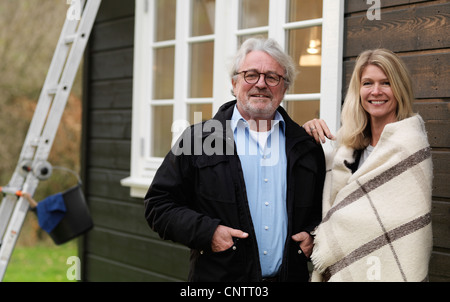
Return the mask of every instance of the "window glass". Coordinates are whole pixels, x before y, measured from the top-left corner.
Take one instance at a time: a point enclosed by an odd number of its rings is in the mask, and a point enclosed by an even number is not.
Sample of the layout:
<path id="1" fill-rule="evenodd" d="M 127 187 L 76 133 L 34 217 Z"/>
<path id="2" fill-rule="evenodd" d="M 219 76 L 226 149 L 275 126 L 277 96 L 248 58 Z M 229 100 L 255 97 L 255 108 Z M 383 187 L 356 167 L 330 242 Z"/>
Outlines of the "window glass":
<path id="1" fill-rule="evenodd" d="M 284 107 L 291 118 L 295 121 L 300 125 L 302 125 L 306 122 L 312 119 L 316 118 L 320 118 L 320 101 L 284 101 Z"/>
<path id="2" fill-rule="evenodd" d="M 155 42 L 170 40 L 175 40 L 176 16 L 176 0 L 155 0 L 155 11 L 156 9 L 155 18 Z"/>
<path id="3" fill-rule="evenodd" d="M 289 92 L 291 94 L 314 93 L 320 93 L 321 63 L 321 45 L 322 35 L 321 26 L 315 26 L 315 27 L 296 29 L 288 31 L 288 42 L 289 44 L 288 51 L 298 66 L 299 73 Z"/>
<path id="4" fill-rule="evenodd" d="M 153 106 L 152 127 L 152 135 L 153 141 L 151 153 L 151 156 L 156 157 L 164 157 L 171 148 L 172 138 L 172 129 L 171 129 L 173 121 L 173 106 L 169 105 L 170 106 Z"/>
<path id="5" fill-rule="evenodd" d="M 192 17 L 191 32 L 191 36 L 196 36 L 209 35 L 214 33 L 215 17 L 215 0 L 192 0 Z"/>
<path id="6" fill-rule="evenodd" d="M 174 89 L 174 65 L 175 47 L 165 47 L 163 48 L 159 48 L 154 50 L 153 77 L 153 94 L 152 98 L 157 100 L 168 99 L 173 99 Z"/>
<path id="7" fill-rule="evenodd" d="M 189 123 L 192 125 L 201 122 L 206 121 L 212 118 L 212 104 L 191 104 L 193 105 L 189 105 Z M 197 112 L 198 116 L 193 115 Z M 201 116 L 201 120 L 196 120 L 200 118 Z"/>
<path id="8" fill-rule="evenodd" d="M 241 4 L 239 26 L 240 29 L 244 29 L 256 27 L 267 26 L 269 21 L 269 0 L 241 0 Z"/>
<path id="9" fill-rule="evenodd" d="M 190 61 L 191 64 L 190 69 L 190 89 L 189 98 L 199 98 L 212 97 L 213 93 L 213 75 L 214 53 L 214 42 L 212 41 L 210 42 L 195 43 L 190 46 L 191 51 L 190 52 L 191 56 Z"/>
<path id="10" fill-rule="evenodd" d="M 322 18 L 322 0 L 289 0 L 289 22 L 302 21 L 312 19 Z"/>

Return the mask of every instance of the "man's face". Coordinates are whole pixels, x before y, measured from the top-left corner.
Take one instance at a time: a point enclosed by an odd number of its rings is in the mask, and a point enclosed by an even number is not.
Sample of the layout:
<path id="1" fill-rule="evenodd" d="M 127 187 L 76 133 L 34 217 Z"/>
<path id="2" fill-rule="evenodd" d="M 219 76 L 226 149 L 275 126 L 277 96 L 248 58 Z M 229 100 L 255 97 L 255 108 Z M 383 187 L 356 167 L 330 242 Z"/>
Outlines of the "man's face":
<path id="1" fill-rule="evenodd" d="M 265 75 L 261 75 L 258 82 L 254 84 L 248 84 L 244 79 L 244 73 L 238 75 L 236 80 L 232 80 L 233 89 L 234 93 L 237 98 L 237 103 L 238 109 L 242 116 L 247 120 L 272 119 L 276 110 L 283 99 L 286 91 L 284 79 L 281 79 L 279 84 L 274 87 L 268 86 L 265 82 Z M 253 70 L 262 73 L 273 73 L 284 76 L 285 72 L 283 67 L 267 53 L 260 51 L 251 51 L 244 59 L 238 72 Z"/>

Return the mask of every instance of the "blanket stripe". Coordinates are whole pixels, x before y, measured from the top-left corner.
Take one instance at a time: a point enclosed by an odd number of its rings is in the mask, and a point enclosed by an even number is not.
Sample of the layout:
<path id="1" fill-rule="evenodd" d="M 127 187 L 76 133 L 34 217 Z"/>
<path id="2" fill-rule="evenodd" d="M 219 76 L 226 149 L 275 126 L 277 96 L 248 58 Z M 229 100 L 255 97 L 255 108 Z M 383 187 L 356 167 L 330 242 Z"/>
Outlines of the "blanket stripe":
<path id="1" fill-rule="evenodd" d="M 431 149 L 429 146 L 418 151 L 410 156 L 374 178 L 363 185 L 355 191 L 350 194 L 345 198 L 339 204 L 334 207 L 330 209 L 323 219 L 322 223 L 328 221 L 333 213 L 348 205 L 357 200 L 369 192 L 375 189 L 390 180 L 404 172 L 408 169 L 420 163 L 430 157 L 431 157 Z"/>
<path id="2" fill-rule="evenodd" d="M 333 275 L 351 264 L 356 261 L 387 244 L 391 244 L 393 241 L 397 240 L 422 228 L 426 226 L 431 223 L 431 212 L 417 218 L 394 229 L 381 235 L 367 243 L 363 245 L 339 261 L 332 265 L 327 268 L 323 273 L 324 281 L 328 281 L 331 277 Z M 405 275 L 400 267 L 399 268 L 402 272 L 403 281 L 407 281 Z"/>

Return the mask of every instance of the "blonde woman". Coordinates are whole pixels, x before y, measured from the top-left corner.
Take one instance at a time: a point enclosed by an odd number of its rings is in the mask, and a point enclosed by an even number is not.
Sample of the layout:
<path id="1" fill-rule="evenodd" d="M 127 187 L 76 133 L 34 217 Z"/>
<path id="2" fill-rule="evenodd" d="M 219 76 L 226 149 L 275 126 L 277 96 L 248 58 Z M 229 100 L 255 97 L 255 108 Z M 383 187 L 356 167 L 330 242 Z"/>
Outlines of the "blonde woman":
<path id="1" fill-rule="evenodd" d="M 306 131 L 318 141 L 325 142 L 325 137 L 336 140 L 336 148 L 327 160 L 327 170 L 323 198 L 323 220 L 316 230 L 312 259 L 314 266 L 312 281 L 427 281 L 428 265 L 432 247 L 431 210 L 432 172 L 431 152 L 422 118 L 412 111 L 413 92 L 410 76 L 402 61 L 390 50 L 378 49 L 362 52 L 356 62 L 342 110 L 341 119 L 342 125 L 335 138 L 331 133 L 323 120 L 312 120 L 303 125 Z"/>

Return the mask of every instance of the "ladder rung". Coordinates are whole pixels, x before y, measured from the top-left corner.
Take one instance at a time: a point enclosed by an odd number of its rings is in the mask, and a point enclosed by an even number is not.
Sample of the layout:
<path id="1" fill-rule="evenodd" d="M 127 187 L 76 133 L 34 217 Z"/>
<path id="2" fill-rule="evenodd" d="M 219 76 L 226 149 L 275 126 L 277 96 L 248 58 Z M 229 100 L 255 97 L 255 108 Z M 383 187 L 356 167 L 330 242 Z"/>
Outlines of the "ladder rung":
<path id="1" fill-rule="evenodd" d="M 57 91 L 57 88 L 49 88 L 47 91 L 48 94 L 51 95 L 55 95 Z"/>
<path id="2" fill-rule="evenodd" d="M 73 35 L 69 35 L 64 38 L 64 42 L 67 44 L 73 43 L 77 35 L 75 34 L 71 34 Z"/>

